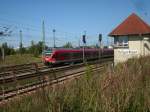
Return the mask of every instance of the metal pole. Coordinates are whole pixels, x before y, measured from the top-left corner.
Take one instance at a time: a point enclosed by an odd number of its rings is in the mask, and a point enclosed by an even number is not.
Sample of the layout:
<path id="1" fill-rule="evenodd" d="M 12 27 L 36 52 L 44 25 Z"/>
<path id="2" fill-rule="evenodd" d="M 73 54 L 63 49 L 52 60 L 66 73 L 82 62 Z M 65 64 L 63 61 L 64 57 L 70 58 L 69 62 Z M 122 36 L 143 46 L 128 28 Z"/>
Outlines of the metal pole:
<path id="1" fill-rule="evenodd" d="M 5 51 L 2 43 L 0 46 L 1 47 L 2 59 L 3 61 L 5 58 Z"/>
<path id="2" fill-rule="evenodd" d="M 85 62 L 85 52 L 84 43 L 83 46 L 83 62 Z"/>
<path id="3" fill-rule="evenodd" d="M 2 58 L 2 44 L 0 43 L 0 47 L 1 52 L 0 57 L 0 61 Z M 0 41 L 1 42 L 1 38 L 0 37 Z"/>
<path id="4" fill-rule="evenodd" d="M 56 30 L 54 28 L 53 31 L 53 37 L 54 45 L 54 49 L 56 47 L 55 40 L 55 34 Z"/>
<path id="5" fill-rule="evenodd" d="M 20 53 L 22 56 L 22 31 L 20 29 Z"/>
<path id="6" fill-rule="evenodd" d="M 22 31 L 20 29 L 20 44 L 22 44 Z"/>
<path id="7" fill-rule="evenodd" d="M 2 60 L 5 60 L 5 51 L 2 45 Z"/>
<path id="8" fill-rule="evenodd" d="M 43 45 L 42 52 L 43 54 L 41 55 L 44 55 L 45 47 L 45 25 L 43 20 L 42 27 L 43 38 L 42 42 L 43 40 Z"/>
<path id="9" fill-rule="evenodd" d="M 99 34 L 99 61 L 101 58 L 101 44 L 102 38 L 102 34 Z"/>
<path id="10" fill-rule="evenodd" d="M 0 42 L 0 48 L 1 52 L 0 57 L 0 61 L 2 58 L 2 46 Z"/>
<path id="11" fill-rule="evenodd" d="M 99 61 L 101 58 L 101 42 L 99 42 Z"/>
<path id="12" fill-rule="evenodd" d="M 85 49 L 86 39 L 86 35 L 84 35 L 82 36 L 83 46 L 83 62 L 85 62 Z"/>

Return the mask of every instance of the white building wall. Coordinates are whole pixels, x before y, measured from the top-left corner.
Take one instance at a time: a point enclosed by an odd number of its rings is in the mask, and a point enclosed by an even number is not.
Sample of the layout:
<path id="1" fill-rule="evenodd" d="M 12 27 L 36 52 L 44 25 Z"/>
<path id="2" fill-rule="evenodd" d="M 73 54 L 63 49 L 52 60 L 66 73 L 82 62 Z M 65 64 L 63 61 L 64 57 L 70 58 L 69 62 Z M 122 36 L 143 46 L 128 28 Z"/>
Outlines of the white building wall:
<path id="1" fill-rule="evenodd" d="M 138 56 L 143 54 L 143 44 L 142 39 L 143 41 L 142 37 L 133 36 L 135 37 L 131 36 L 133 37 L 129 37 L 129 49 L 132 50 L 138 51 L 137 52 L 136 56 L 137 55 Z M 131 52 L 130 56 L 132 54 Z"/>
<path id="2" fill-rule="evenodd" d="M 132 37 L 134 36 L 128 38 L 128 47 L 115 47 L 114 50 L 114 60 L 115 64 L 120 63 L 118 62 L 123 62 L 129 59 L 130 58 L 137 57 L 145 55 L 150 55 L 150 38 L 136 36 Z"/>
<path id="3" fill-rule="evenodd" d="M 129 56 L 124 52 L 129 49 L 127 48 L 114 48 L 114 63 L 116 64 L 120 62 L 123 62 L 127 60 L 127 56 Z"/>

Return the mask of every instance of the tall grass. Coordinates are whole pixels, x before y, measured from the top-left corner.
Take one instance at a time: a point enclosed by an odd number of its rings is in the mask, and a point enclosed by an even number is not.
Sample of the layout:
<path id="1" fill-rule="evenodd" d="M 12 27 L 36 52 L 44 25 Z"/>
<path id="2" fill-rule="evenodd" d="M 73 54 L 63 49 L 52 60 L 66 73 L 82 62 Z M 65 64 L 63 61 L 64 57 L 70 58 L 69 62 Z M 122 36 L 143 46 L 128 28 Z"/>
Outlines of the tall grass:
<path id="1" fill-rule="evenodd" d="M 6 56 L 5 60 L 0 60 L 0 68 L 2 66 L 13 65 L 18 64 L 22 64 L 36 62 L 40 62 L 41 61 L 41 57 L 35 57 L 31 54 L 25 54 L 19 55 L 21 54 L 15 54 L 17 55 L 12 55 Z"/>
<path id="2" fill-rule="evenodd" d="M 9 104 L 2 107 L 0 111 L 9 112 L 36 112 L 34 111 L 41 112 L 150 112 L 150 57 L 142 57 L 138 59 L 131 59 L 124 63 L 117 65 L 113 70 L 110 66 L 106 66 L 104 73 L 98 73 L 94 74 L 90 66 L 87 66 L 86 74 L 82 77 L 74 80 L 63 85 L 59 85 L 54 87 L 44 88 L 40 90 L 34 94 L 25 97 L 19 101 L 13 102 Z"/>

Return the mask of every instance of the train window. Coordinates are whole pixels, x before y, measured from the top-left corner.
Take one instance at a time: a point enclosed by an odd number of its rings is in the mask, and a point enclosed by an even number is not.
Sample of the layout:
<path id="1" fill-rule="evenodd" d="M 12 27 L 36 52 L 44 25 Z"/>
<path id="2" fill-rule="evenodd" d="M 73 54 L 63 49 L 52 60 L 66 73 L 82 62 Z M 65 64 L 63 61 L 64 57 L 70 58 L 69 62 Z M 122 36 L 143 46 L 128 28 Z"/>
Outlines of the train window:
<path id="1" fill-rule="evenodd" d="M 48 50 L 44 52 L 44 55 L 47 56 L 51 56 L 52 52 L 51 50 Z"/>
<path id="2" fill-rule="evenodd" d="M 90 58 L 90 52 L 85 52 L 85 56 L 88 58 Z"/>
<path id="3" fill-rule="evenodd" d="M 69 57 L 69 53 L 64 53 L 60 54 L 60 58 L 61 57 L 65 59 L 68 59 Z"/>
<path id="4" fill-rule="evenodd" d="M 83 52 L 78 52 L 75 54 L 76 58 L 78 58 L 79 59 L 83 57 Z"/>
<path id="5" fill-rule="evenodd" d="M 54 53 L 52 57 L 53 58 L 58 58 L 58 53 Z"/>
<path id="6" fill-rule="evenodd" d="M 79 58 L 80 56 L 81 55 L 77 52 L 74 52 L 73 54 L 73 58 Z"/>

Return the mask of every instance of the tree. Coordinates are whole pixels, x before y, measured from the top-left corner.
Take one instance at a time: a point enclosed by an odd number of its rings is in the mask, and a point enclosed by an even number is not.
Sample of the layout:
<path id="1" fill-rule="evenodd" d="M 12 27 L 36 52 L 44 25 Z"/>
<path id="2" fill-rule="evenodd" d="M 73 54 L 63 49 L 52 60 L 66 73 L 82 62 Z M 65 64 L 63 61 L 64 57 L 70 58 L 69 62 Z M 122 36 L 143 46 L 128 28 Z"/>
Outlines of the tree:
<path id="1" fill-rule="evenodd" d="M 63 44 L 63 48 L 73 48 L 72 44 L 70 43 L 72 42 L 67 42 L 64 46 Z"/>
<path id="2" fill-rule="evenodd" d="M 6 44 L 8 43 L 3 43 L 2 46 L 3 47 L 5 51 L 5 55 L 10 55 L 15 53 L 14 49 L 11 47 Z"/>
<path id="3" fill-rule="evenodd" d="M 28 50 L 29 51 L 27 52 L 32 54 L 33 53 L 35 49 L 35 45 L 33 39 L 31 42 L 31 45 Z"/>
<path id="4" fill-rule="evenodd" d="M 28 50 L 24 47 L 23 46 L 22 42 L 21 44 L 20 42 L 19 53 L 21 54 L 25 54 L 27 51 Z"/>
<path id="5" fill-rule="evenodd" d="M 3 43 L 2 46 L 3 50 L 4 48 L 5 54 L 6 55 L 10 55 L 15 54 L 15 52 L 14 48 L 7 45 L 7 43 Z M 0 55 L 2 55 L 2 51 L 0 51 Z"/>
<path id="6" fill-rule="evenodd" d="M 31 41 L 31 45 L 28 50 L 29 53 L 34 55 L 36 57 L 42 53 L 42 50 L 43 42 L 39 41 L 36 45 L 34 42 L 35 41 Z M 47 49 L 47 46 L 46 47 Z"/>

